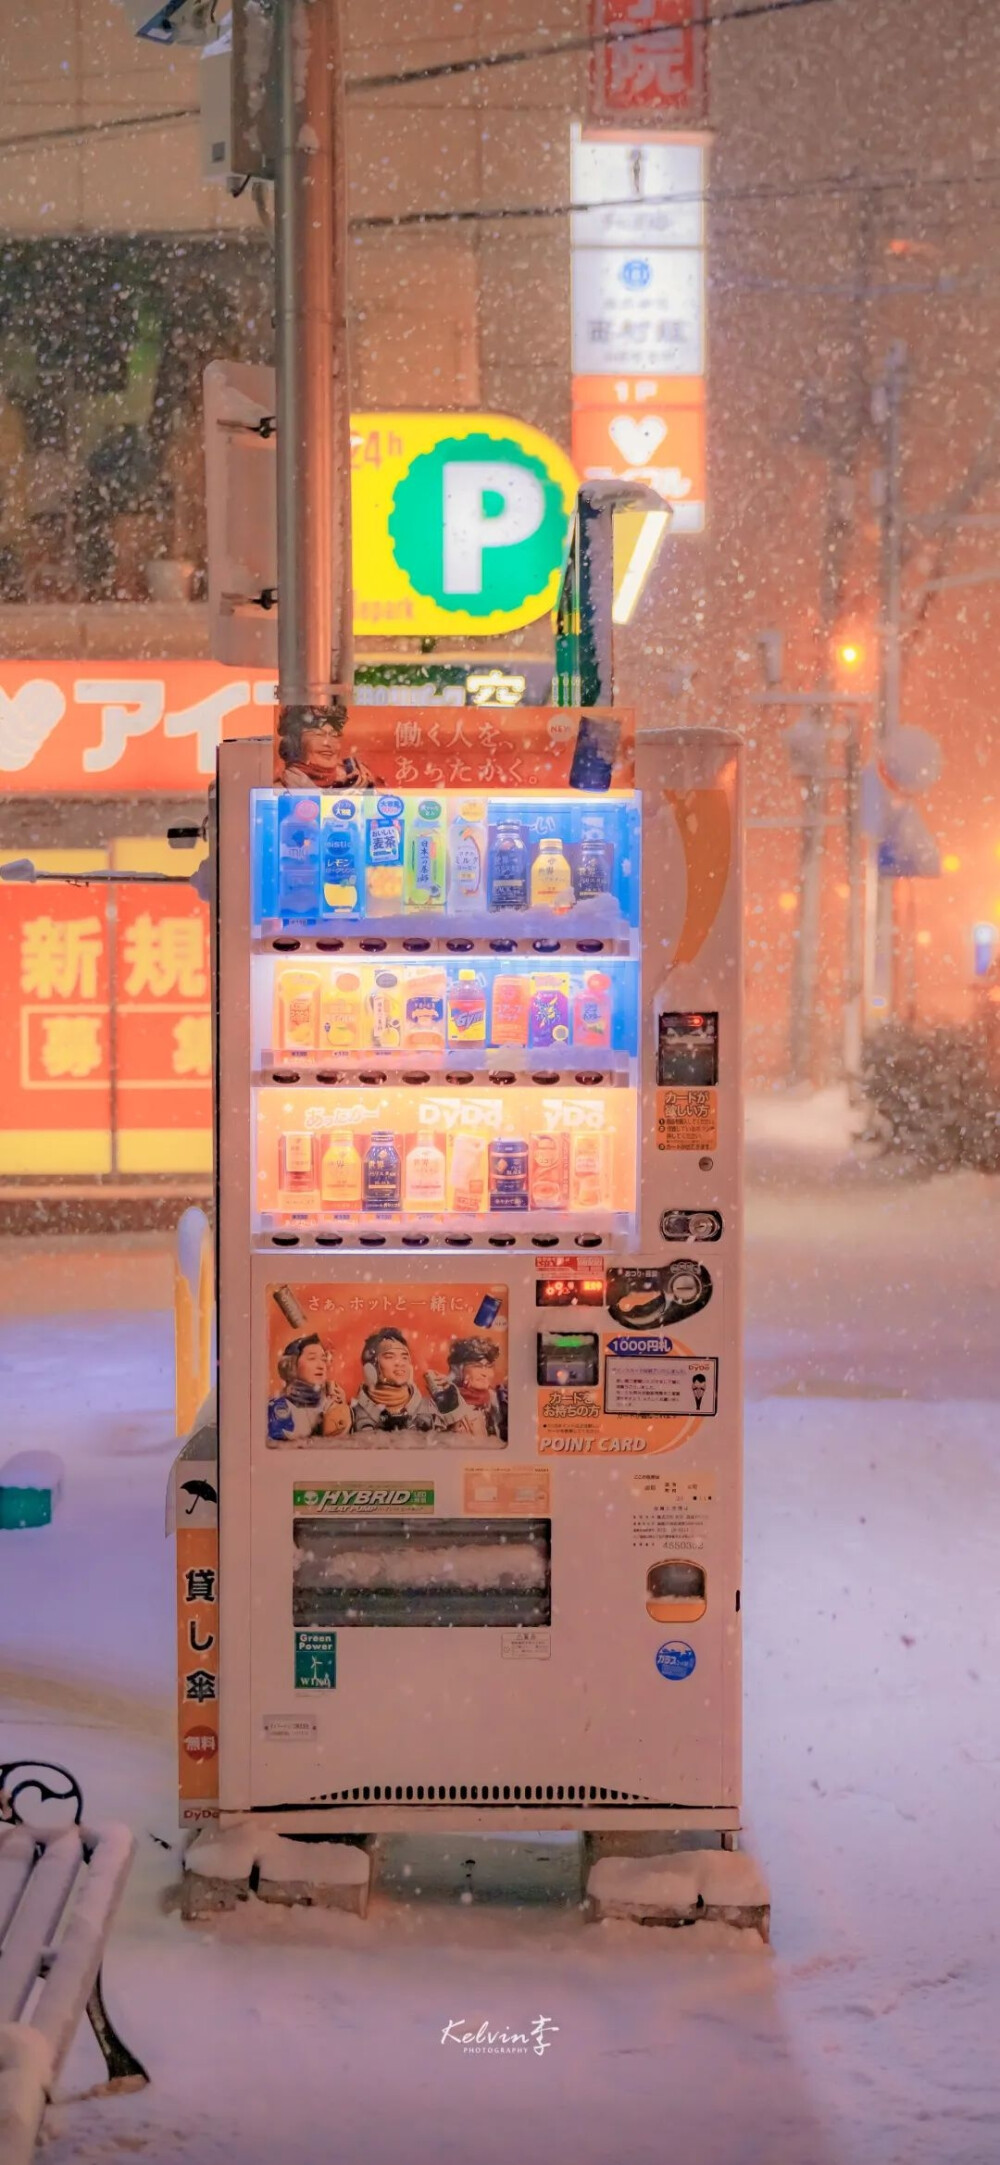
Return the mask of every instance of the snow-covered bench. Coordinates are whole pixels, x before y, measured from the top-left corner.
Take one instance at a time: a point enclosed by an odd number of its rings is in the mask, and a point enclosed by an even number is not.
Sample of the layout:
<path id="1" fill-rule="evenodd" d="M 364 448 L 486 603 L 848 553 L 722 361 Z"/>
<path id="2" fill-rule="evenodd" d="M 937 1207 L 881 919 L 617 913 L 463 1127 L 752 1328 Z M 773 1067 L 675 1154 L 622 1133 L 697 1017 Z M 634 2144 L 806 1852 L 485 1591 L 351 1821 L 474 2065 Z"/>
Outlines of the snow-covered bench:
<path id="1" fill-rule="evenodd" d="M 0 2157 L 5 2165 L 28 2165 L 55 2078 L 84 2010 L 104 2055 L 110 2086 L 134 2086 L 147 2080 L 144 2069 L 121 2042 L 107 2017 L 101 1990 L 101 1961 L 109 1927 L 123 1890 L 134 1852 L 133 1836 L 125 1827 L 39 1829 L 15 1821 L 0 1824 Z"/>

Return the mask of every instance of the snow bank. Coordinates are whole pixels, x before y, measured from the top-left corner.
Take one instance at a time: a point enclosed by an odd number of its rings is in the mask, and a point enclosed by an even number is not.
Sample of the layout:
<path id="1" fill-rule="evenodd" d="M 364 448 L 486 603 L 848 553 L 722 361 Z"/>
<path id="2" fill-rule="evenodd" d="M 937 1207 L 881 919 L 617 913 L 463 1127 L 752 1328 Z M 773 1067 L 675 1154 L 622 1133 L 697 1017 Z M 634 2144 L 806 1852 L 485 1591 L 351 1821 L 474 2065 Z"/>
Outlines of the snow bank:
<path id="1" fill-rule="evenodd" d="M 52 2075 L 51 2055 L 47 2045 L 39 2033 L 28 2025 L 2 2024 L 0 2028 L 0 2158 L 4 2165 L 30 2165 Z"/>

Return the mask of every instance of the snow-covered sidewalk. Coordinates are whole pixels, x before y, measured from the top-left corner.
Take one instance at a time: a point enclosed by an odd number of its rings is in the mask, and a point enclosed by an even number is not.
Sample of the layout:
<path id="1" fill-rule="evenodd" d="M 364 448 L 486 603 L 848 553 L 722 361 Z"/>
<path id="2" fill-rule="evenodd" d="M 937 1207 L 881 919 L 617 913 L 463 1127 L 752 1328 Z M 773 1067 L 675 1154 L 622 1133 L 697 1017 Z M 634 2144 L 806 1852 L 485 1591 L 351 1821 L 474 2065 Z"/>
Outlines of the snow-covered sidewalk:
<path id="1" fill-rule="evenodd" d="M 71 2101 L 102 2074 L 91 2040 L 81 2035 L 47 2126 L 45 2165 L 89 2165 L 133 2151 L 149 2165 L 470 2165 L 539 2165 L 569 2154 L 581 2165 L 659 2165 L 670 2152 L 715 2165 L 991 2165 L 1000 2150 L 1000 2082 L 996 2073 L 998 1729 L 993 1661 L 998 1411 L 988 1399 L 1000 1193 L 960 1178 L 915 1190 L 751 1194 L 746 1613 L 748 1814 L 753 1845 L 772 1883 L 774 1948 L 712 1926 L 674 1935 L 620 1924 L 586 1926 L 573 1906 L 459 1900 L 475 1845 L 461 1837 L 430 1878 L 419 1850 L 394 1852 L 392 1885 L 374 1898 L 368 1919 L 251 1906 L 206 1926 L 184 1926 L 160 1902 L 178 1867 L 172 1740 L 172 1581 L 161 1506 L 171 1450 L 169 1332 L 162 1312 L 0 1320 L 9 1447 L 46 1443 L 67 1459 L 66 1497 L 53 1528 L 2 1536 L 1 1751 L 61 1757 L 82 1775 L 90 1814 L 128 1818 L 141 1851 L 106 1971 L 111 2006 L 154 2077 L 142 2096 Z M 544 2055 L 466 2053 L 440 2036 L 448 2022 L 521 2030 L 541 2014 L 554 2023 Z M 542 1842 L 502 1876 L 537 1896 Z M 570 1862 L 555 1843 L 554 1876 L 571 1886 Z"/>

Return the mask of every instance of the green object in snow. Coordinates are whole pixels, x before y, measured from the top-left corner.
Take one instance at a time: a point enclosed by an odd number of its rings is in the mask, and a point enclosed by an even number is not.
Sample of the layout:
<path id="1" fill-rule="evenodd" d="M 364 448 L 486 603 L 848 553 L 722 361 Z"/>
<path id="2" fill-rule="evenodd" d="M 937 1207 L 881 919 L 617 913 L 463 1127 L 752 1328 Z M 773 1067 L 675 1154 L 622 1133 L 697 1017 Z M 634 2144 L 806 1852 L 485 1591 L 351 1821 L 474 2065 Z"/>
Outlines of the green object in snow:
<path id="1" fill-rule="evenodd" d="M 42 1526 L 51 1523 L 53 1513 L 52 1491 L 46 1488 L 0 1486 L 0 1530 Z"/>

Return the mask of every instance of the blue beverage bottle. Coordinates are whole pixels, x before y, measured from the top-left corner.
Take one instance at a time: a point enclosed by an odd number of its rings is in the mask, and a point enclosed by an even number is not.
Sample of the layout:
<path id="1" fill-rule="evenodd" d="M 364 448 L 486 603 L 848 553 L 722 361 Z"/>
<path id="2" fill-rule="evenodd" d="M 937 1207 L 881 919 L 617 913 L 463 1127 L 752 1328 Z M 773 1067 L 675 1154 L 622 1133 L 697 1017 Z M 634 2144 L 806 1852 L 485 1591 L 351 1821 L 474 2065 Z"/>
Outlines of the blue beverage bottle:
<path id="1" fill-rule="evenodd" d="M 355 802 L 347 796 L 325 799 L 322 849 L 324 906 L 327 912 L 333 914 L 355 914 L 358 908 L 359 894 L 360 822 Z"/>
<path id="2" fill-rule="evenodd" d="M 515 817 L 502 815 L 495 828 L 490 830 L 487 886 L 488 908 L 492 911 L 525 909 L 528 903 L 528 855 L 523 824 Z"/>
<path id="3" fill-rule="evenodd" d="M 318 795 L 304 794 L 288 795 L 278 801 L 278 914 L 285 920 L 312 921 L 318 916 L 320 905 L 320 801 Z"/>
<path id="4" fill-rule="evenodd" d="M 363 1208 L 374 1211 L 390 1211 L 400 1208 L 401 1188 L 401 1164 L 393 1133 L 389 1131 L 374 1131 L 365 1154 L 363 1169 Z"/>

